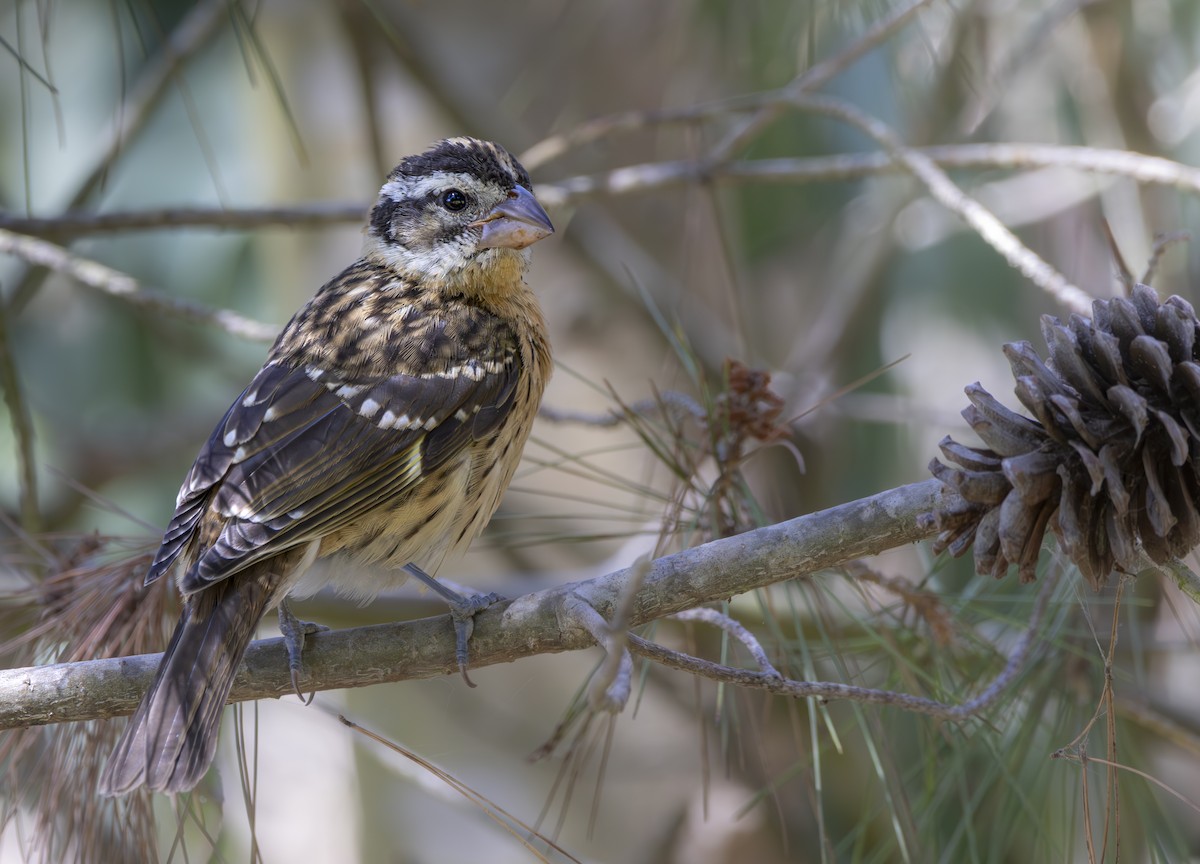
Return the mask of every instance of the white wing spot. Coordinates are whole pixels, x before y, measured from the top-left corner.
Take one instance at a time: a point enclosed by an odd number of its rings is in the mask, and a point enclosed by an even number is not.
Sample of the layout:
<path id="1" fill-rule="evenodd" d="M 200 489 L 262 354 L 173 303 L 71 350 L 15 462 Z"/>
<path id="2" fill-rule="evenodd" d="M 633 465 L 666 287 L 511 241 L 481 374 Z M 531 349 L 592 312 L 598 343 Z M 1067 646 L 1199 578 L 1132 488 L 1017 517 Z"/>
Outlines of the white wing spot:
<path id="1" fill-rule="evenodd" d="M 258 402 L 258 391 L 254 390 L 246 394 L 242 402 L 243 407 L 250 407 Z"/>
<path id="2" fill-rule="evenodd" d="M 378 425 L 383 428 L 389 428 L 393 427 L 396 420 L 396 416 L 389 408 L 383 415 L 378 422 Z"/>
<path id="3" fill-rule="evenodd" d="M 380 403 L 371 398 L 367 398 L 362 403 L 359 409 L 360 415 L 368 419 L 372 418 L 382 407 Z"/>
<path id="4" fill-rule="evenodd" d="M 270 406 L 264 413 L 263 418 L 265 422 L 270 422 L 276 419 L 279 415 L 279 413 L 275 406 Z"/>
<path id="5" fill-rule="evenodd" d="M 247 454 L 245 446 L 239 446 L 235 452 L 233 458 L 235 463 L 239 463 L 245 459 Z"/>
<path id="6" fill-rule="evenodd" d="M 236 430 L 230 429 L 223 438 L 223 442 L 226 447 L 233 447 L 237 440 Z"/>
<path id="7" fill-rule="evenodd" d="M 337 389 L 335 395 L 342 399 L 351 399 L 360 394 L 365 387 L 350 385 L 343 385 Z"/>
<path id="8" fill-rule="evenodd" d="M 431 378 L 450 379 L 464 377 L 473 381 L 479 381 L 487 374 L 497 374 L 503 372 L 509 364 L 505 361 L 487 361 L 481 362 L 472 360 L 467 363 L 452 367 L 446 370 L 426 373 L 421 374 L 415 377 L 427 379 Z"/>

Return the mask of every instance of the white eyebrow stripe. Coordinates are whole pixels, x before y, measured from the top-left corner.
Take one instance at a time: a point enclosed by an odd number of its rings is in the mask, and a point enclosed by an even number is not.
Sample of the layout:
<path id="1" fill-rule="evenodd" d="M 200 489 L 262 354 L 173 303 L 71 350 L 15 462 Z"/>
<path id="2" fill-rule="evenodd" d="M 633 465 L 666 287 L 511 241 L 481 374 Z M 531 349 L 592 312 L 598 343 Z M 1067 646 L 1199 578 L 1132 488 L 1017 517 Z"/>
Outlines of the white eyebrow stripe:
<path id="1" fill-rule="evenodd" d="M 418 199 L 454 186 L 469 185 L 471 179 L 463 174 L 456 172 L 437 171 L 431 174 L 418 177 L 402 177 L 387 181 L 381 190 L 381 197 L 398 201 Z"/>

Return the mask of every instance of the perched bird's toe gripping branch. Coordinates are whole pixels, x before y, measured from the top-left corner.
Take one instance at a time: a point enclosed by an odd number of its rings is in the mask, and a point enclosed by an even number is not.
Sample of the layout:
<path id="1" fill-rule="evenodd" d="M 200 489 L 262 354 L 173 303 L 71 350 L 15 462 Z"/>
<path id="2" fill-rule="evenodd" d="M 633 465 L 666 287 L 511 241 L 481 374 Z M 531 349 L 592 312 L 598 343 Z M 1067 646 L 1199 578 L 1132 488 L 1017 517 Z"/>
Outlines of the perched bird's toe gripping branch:
<path id="1" fill-rule="evenodd" d="M 473 632 L 475 615 L 506 599 L 497 593 L 477 594 L 466 596 L 459 594 L 441 583 L 414 564 L 410 563 L 403 568 L 441 596 L 449 606 L 456 633 L 456 659 L 461 675 L 468 686 L 475 687 L 468 674 L 469 660 L 469 641 Z"/>
<path id="2" fill-rule="evenodd" d="M 277 610 L 280 630 L 285 642 L 292 686 L 295 693 L 306 705 L 311 703 L 316 693 L 311 694 L 306 698 L 301 690 L 300 682 L 304 675 L 304 669 L 302 655 L 307 636 L 330 630 L 327 626 L 314 622 L 300 620 L 293 614 L 286 599 L 279 603 Z"/>

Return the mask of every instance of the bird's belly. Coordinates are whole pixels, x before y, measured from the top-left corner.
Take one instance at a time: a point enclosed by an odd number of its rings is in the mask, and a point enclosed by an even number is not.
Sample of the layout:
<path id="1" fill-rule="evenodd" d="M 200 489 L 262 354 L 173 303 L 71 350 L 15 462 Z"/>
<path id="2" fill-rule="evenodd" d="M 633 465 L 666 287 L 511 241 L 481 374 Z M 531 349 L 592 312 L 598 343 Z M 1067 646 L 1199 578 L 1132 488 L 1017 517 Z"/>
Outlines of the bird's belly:
<path id="1" fill-rule="evenodd" d="M 407 494 L 381 505 L 352 524 L 326 536 L 321 542 L 319 557 L 335 559 L 309 571 L 292 590 L 294 597 L 310 596 L 329 584 L 343 595 L 366 601 L 385 590 L 399 587 L 409 578 L 403 567 L 411 562 L 433 575 L 444 561 L 462 554 L 491 518 L 515 467 L 498 458 L 495 440 L 490 445 L 464 454 L 460 459 L 442 466 L 435 474 L 425 478 Z"/>

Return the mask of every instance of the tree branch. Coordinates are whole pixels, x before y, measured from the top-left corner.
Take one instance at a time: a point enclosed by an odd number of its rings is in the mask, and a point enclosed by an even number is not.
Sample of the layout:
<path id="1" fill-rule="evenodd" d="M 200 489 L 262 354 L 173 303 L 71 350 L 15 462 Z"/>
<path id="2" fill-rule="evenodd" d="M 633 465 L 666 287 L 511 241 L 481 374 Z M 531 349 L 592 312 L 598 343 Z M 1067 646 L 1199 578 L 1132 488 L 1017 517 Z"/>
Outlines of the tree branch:
<path id="1" fill-rule="evenodd" d="M 139 74 L 125 93 L 111 126 L 98 143 L 83 178 L 75 184 L 66 208 L 71 209 L 81 206 L 102 182 L 122 154 L 131 150 L 149 123 L 172 83 L 183 88 L 181 72 L 185 64 L 221 33 L 227 20 L 228 4 L 222 0 L 203 0 L 193 4 L 152 56 L 141 66 Z M 27 273 L 18 282 L 9 303 L 9 311 L 15 314 L 23 308 L 41 284 L 40 275 Z"/>
<path id="2" fill-rule="evenodd" d="M 1024 669 L 1039 642 L 1038 633 L 1058 581 L 1059 572 L 1055 569 L 1043 580 L 1027 627 L 1008 658 L 1003 669 L 980 693 L 965 702 L 954 704 L 898 692 L 831 682 L 808 682 L 785 678 L 768 663 L 757 671 L 715 663 L 677 652 L 631 634 L 628 642 L 632 651 L 662 664 L 721 682 L 798 698 L 839 699 L 889 706 L 951 721 L 962 721 L 980 713 L 993 705 Z"/>
<path id="3" fill-rule="evenodd" d="M 213 326 L 248 340 L 270 342 L 278 331 L 277 327 L 255 321 L 230 310 L 209 308 L 202 305 L 144 288 L 133 277 L 92 260 L 75 255 L 64 248 L 34 237 L 18 234 L 0 228 L 0 253 L 11 253 L 29 262 L 69 276 L 84 285 L 146 310 Z"/>
<path id="4" fill-rule="evenodd" d="M 736 161 L 710 167 L 698 160 L 674 160 L 628 165 L 596 174 L 574 176 L 536 184 L 535 191 L 542 204 L 550 208 L 565 207 L 590 198 L 645 194 L 709 180 L 745 184 L 811 183 L 850 180 L 908 170 L 887 151 L 811 157 L 768 158 Z M 188 206 L 102 213 L 72 210 L 54 216 L 34 217 L 0 209 L 0 229 L 22 234 L 76 237 L 106 233 L 183 228 L 203 228 L 215 230 L 246 230 L 271 227 L 316 228 L 334 225 L 361 225 L 369 209 L 366 201 L 320 201 L 269 207 L 243 208 Z M 1200 169 L 1160 157 L 1120 150 L 1067 145 L 1046 145 L 1019 143 L 981 143 L 905 148 L 905 152 L 925 157 L 943 169 L 1000 170 L 1026 171 L 1055 167 L 1102 175 L 1124 177 L 1142 184 L 1168 186 L 1190 195 L 1200 195 Z M 1062 206 L 1073 206 L 1079 202 L 1070 200 Z"/>
<path id="5" fill-rule="evenodd" d="M 986 242 L 1002 255 L 1009 264 L 1071 311 L 1084 316 L 1090 313 L 1093 297 L 1068 281 L 1060 272 L 1020 241 L 1015 234 L 984 206 L 963 192 L 933 160 L 917 151 L 906 147 L 898 135 L 885 124 L 844 100 L 821 96 L 802 96 L 793 100 L 796 106 L 835 117 L 859 129 L 882 145 L 896 162 L 902 165 L 924 185 L 932 197 L 948 210 L 958 215 Z"/>
<path id="6" fill-rule="evenodd" d="M 772 584 L 790 580 L 932 536 L 934 528 L 920 525 L 919 516 L 947 503 L 941 482 L 931 479 L 670 555 L 651 563 L 630 606 L 629 627 Z M 0 729 L 109 717 L 131 713 L 148 685 L 162 656 L 157 654 L 0 671 Z M 310 675 L 304 687 L 319 691 L 457 674 L 454 633 L 444 616 L 411 622 L 384 624 L 316 634 L 305 645 L 305 662 Z M 536 655 L 586 648 L 596 643 L 584 629 L 563 627 L 560 613 L 569 598 L 587 602 L 609 621 L 635 568 L 626 568 L 596 578 L 527 595 L 480 613 L 471 644 L 474 669 Z M 259 640 L 249 647 L 230 701 L 280 697 L 293 692 L 282 638 Z"/>

